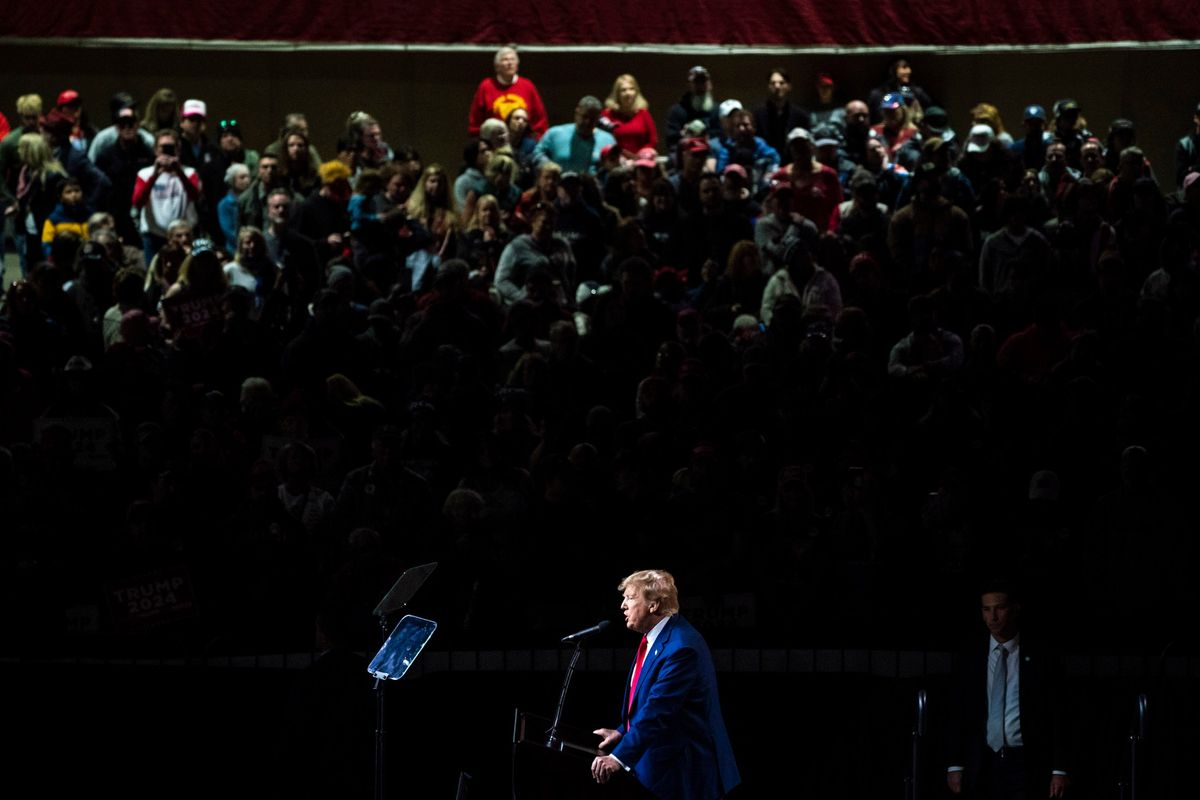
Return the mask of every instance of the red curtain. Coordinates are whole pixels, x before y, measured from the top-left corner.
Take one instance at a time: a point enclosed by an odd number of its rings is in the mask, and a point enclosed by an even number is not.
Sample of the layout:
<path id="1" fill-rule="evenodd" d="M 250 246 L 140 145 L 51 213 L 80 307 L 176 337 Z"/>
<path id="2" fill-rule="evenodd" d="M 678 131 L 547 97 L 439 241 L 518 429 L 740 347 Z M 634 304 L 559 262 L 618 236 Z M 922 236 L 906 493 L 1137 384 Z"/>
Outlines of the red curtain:
<path id="1" fill-rule="evenodd" d="M 1200 14 L 1191 0 L 989 0 L 807 0 L 686 0 L 608 0 L 593 4 L 555 0 L 486 3 L 479 0 L 396 0 L 255 2 L 251 0 L 198 0 L 168 4 L 155 0 L 93 0 L 89 3 L 12 2 L 5 13 L 6 23 L 0 36 L 22 38 L 90 38 L 267 41 L 304 43 L 419 44 L 498 44 L 511 41 L 527 45 L 666 44 L 878 47 L 931 46 L 1044 45 L 1137 41 L 1200 40 Z"/>

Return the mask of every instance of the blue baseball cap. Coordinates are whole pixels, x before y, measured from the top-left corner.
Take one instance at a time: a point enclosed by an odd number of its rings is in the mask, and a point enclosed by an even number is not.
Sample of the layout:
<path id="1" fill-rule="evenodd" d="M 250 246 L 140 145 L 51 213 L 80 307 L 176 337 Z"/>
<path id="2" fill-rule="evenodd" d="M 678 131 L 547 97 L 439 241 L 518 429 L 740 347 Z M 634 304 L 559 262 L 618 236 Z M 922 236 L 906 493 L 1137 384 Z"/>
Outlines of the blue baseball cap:
<path id="1" fill-rule="evenodd" d="M 1045 121 L 1047 117 L 1045 109 L 1041 106 L 1036 104 L 1033 104 L 1026 107 L 1024 113 L 1024 119 L 1039 119 Z"/>

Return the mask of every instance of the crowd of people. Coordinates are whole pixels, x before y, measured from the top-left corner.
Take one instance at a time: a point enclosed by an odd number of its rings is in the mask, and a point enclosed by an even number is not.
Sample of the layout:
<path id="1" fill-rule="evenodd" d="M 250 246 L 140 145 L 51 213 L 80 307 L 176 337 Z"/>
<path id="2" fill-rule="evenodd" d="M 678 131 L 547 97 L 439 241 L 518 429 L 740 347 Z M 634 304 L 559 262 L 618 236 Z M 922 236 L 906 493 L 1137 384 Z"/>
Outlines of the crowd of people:
<path id="1" fill-rule="evenodd" d="M 1 206 L 21 266 L 0 311 L 0 500 L 6 513 L 0 567 L 17 638 L 61 641 L 61 634 L 183 635 L 208 647 L 307 646 L 315 617 L 325 639 L 373 637 L 369 612 L 404 566 L 440 561 L 426 597 L 448 630 L 479 639 L 570 630 L 613 579 L 647 563 L 671 569 L 689 589 L 683 608 L 700 626 L 736 641 L 942 642 L 956 617 L 947 596 L 967 596 L 981 575 L 1019 576 L 1045 619 L 1088 641 L 1118 628 L 1140 647 L 1172 642 L 1172 613 L 1194 596 L 1196 509 L 1188 502 L 1200 360 L 1200 110 L 1178 146 L 1175 193 L 1164 193 L 1128 119 L 1093 127 L 1074 98 L 1024 107 L 1020 130 L 1008 130 L 994 104 L 949 110 L 914 82 L 913 65 L 898 58 L 883 83 L 848 100 L 830 73 L 813 77 L 816 102 L 798 104 L 786 69 L 769 70 L 763 101 L 719 97 L 709 69 L 692 67 L 677 104 L 654 108 L 628 73 L 555 125 L 513 47 L 501 48 L 470 104 L 461 166 L 426 163 L 413 148 L 387 142 L 376 117 L 353 111 L 328 159 L 316 151 L 304 113 L 288 113 L 276 140 L 252 150 L 236 118 L 212 119 L 205 101 L 160 89 L 143 107 L 125 91 L 111 97 L 109 126 L 96 130 L 77 91 L 21 96 L 0 148 Z M 531 597 L 547 564 L 572 570 L 572 584 Z M 900 633 L 890 619 L 900 601 L 916 624 Z M 1102 619 L 1077 619 L 1084 596 Z"/>

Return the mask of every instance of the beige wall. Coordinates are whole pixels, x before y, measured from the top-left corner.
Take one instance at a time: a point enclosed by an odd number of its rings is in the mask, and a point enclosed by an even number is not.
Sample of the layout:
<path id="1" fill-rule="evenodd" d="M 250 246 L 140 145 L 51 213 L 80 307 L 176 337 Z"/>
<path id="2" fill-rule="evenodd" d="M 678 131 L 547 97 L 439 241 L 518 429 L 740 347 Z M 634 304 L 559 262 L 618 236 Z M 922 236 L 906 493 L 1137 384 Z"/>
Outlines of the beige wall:
<path id="1" fill-rule="evenodd" d="M 111 92 L 126 88 L 143 102 L 160 86 L 171 86 L 180 96 L 206 99 L 212 117 L 237 117 L 242 123 L 252 146 L 260 147 L 273 136 L 284 112 L 307 111 L 321 153 L 328 155 L 349 111 L 367 109 L 382 121 L 386 140 L 416 145 L 427 162 L 437 160 L 456 172 L 465 135 L 466 110 L 478 79 L 490 73 L 490 52 L 259 52 L 10 46 L 0 48 L 5 69 L 0 81 L 0 106 L 11 119 L 16 96 L 34 90 L 51 102 L 61 88 L 72 87 L 83 93 L 94 120 L 104 121 Z M 1147 151 L 1166 191 L 1174 188 L 1173 143 L 1189 129 L 1200 91 L 1200 51 L 1147 49 L 1120 51 L 951 55 L 917 54 L 914 79 L 951 112 L 951 123 L 964 134 L 968 109 L 981 99 L 995 103 L 1018 139 L 1023 105 L 1035 101 L 1048 107 L 1058 97 L 1075 96 L 1093 130 L 1103 137 L 1112 118 L 1126 115 L 1139 125 L 1139 141 Z M 521 71 L 537 82 L 553 122 L 568 121 L 575 101 L 585 93 L 605 97 L 616 74 L 628 71 L 639 77 L 659 124 L 684 87 L 687 68 L 699 62 L 711 69 L 718 98 L 736 97 L 752 105 L 760 102 L 769 68 L 779 63 L 790 71 L 801 100 L 809 97 L 811 77 L 821 69 L 837 76 L 845 97 L 862 96 L 881 80 L 890 57 L 881 55 L 802 56 L 744 55 L 710 56 L 632 53 L 524 53 Z"/>

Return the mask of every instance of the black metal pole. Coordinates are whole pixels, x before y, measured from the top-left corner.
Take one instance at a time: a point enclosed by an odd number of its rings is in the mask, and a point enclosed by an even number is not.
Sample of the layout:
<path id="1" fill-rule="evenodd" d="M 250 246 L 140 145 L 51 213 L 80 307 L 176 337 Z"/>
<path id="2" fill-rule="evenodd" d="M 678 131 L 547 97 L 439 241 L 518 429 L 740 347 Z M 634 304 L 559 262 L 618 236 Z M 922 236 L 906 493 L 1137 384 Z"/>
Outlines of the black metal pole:
<path id="1" fill-rule="evenodd" d="M 921 787 L 920 779 L 922 747 L 922 741 L 925 734 L 926 726 L 927 692 L 923 688 L 917 691 L 916 704 L 916 712 L 912 734 L 911 763 L 911 773 L 909 783 L 910 800 L 919 800 Z"/>
<path id="2" fill-rule="evenodd" d="M 376 678 L 374 690 L 376 694 L 375 768 L 374 793 L 375 800 L 384 800 L 384 781 L 385 741 L 386 735 L 384 725 L 384 691 L 386 682 L 380 678 Z"/>
<path id="3" fill-rule="evenodd" d="M 558 732 L 571 680 L 582 650 L 582 639 L 577 642 L 566 672 L 556 711 L 547 739 L 547 746 L 553 748 L 559 747 L 560 739 Z"/>
<path id="4" fill-rule="evenodd" d="M 374 793 L 375 800 L 385 800 L 385 764 L 386 760 L 385 743 L 386 738 L 385 715 L 385 693 L 386 681 L 377 677 L 375 681 L 376 705 L 375 756 Z M 383 640 L 386 641 L 389 633 L 388 624 L 388 616 L 384 614 L 379 617 Z"/>
<path id="5" fill-rule="evenodd" d="M 1136 727 L 1130 738 L 1130 763 L 1129 800 L 1138 800 L 1140 793 L 1140 781 L 1141 777 L 1139 767 L 1141 744 L 1147 733 L 1148 709 L 1148 695 L 1143 693 L 1138 695 L 1136 703 Z"/>

